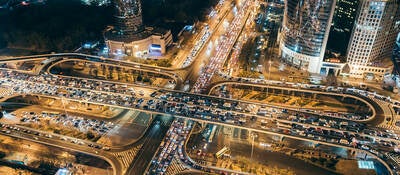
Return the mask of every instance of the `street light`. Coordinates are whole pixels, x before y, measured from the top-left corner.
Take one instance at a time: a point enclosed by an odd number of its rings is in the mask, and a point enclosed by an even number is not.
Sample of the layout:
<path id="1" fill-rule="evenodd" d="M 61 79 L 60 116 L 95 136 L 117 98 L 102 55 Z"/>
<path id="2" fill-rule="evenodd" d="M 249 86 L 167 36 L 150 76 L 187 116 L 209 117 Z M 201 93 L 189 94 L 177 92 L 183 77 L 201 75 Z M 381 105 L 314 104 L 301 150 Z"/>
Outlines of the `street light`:
<path id="1" fill-rule="evenodd" d="M 65 100 L 64 102 L 65 98 L 63 95 L 61 98 L 61 100 L 65 114 L 66 114 L 67 117 L 68 115 L 65 105 Z"/>
<path id="2" fill-rule="evenodd" d="M 253 157 L 254 147 L 254 143 L 255 139 L 257 136 L 257 134 L 253 132 L 252 134 L 251 132 L 252 142 L 251 156 L 251 161 Z"/>
<path id="3" fill-rule="evenodd" d="M 270 81 L 270 73 L 272 61 L 270 60 L 267 62 L 269 63 L 268 72 L 268 76 L 267 83 L 268 81 L 267 88 L 266 97 L 268 98 L 269 87 Z"/>

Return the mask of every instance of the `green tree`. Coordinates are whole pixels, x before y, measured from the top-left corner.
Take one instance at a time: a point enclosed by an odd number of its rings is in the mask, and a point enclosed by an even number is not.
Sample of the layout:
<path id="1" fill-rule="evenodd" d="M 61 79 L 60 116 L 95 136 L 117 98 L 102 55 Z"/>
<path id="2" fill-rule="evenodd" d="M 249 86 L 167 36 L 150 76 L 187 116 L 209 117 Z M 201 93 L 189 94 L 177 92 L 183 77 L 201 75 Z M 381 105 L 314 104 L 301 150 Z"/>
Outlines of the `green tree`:
<path id="1" fill-rule="evenodd" d="M 86 137 L 90 140 L 94 138 L 96 136 L 90 131 L 89 131 L 86 133 Z"/>
<path id="2" fill-rule="evenodd" d="M 142 75 L 138 75 L 136 80 L 138 81 L 142 81 L 143 79 Z"/>

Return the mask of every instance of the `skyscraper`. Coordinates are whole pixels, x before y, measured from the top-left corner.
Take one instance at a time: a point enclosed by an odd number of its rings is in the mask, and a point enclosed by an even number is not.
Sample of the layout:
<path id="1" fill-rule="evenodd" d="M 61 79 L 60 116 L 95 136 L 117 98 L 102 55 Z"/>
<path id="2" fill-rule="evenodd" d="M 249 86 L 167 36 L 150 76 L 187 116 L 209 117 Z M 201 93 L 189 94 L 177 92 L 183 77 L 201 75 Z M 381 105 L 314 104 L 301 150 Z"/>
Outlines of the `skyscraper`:
<path id="1" fill-rule="evenodd" d="M 280 52 L 282 59 L 291 65 L 307 71 L 311 73 L 320 73 L 320 70 L 327 42 L 333 14 L 336 2 L 336 0 L 287 0 L 285 3 L 285 8 L 280 48 Z"/>
<path id="2" fill-rule="evenodd" d="M 395 45 L 393 51 L 392 60 L 394 64 L 394 69 L 393 74 L 397 74 L 395 75 L 400 76 L 400 32 L 397 37 Z"/>
<path id="3" fill-rule="evenodd" d="M 119 37 L 124 40 L 132 40 L 136 39 L 142 35 L 143 35 L 144 27 L 142 18 L 141 5 L 140 0 L 116 0 L 114 1 L 115 5 L 115 24 L 116 36 Z"/>
<path id="4" fill-rule="evenodd" d="M 358 78 L 364 78 L 367 74 L 381 80 L 383 74 L 389 71 L 387 68 L 392 66 L 384 63 L 391 63 L 389 58 L 391 57 L 396 37 L 400 29 L 400 15 L 399 0 L 360 0 L 360 9 L 353 30 L 347 53 L 347 61 L 350 67 L 350 76 Z"/>
<path id="5" fill-rule="evenodd" d="M 172 35 L 170 30 L 159 29 L 155 29 L 151 27 L 145 27 L 143 23 L 141 3 L 140 0 L 114 0 L 115 13 L 114 18 L 115 19 L 114 28 L 109 30 L 105 33 L 106 43 L 109 50 L 109 55 L 124 55 L 140 57 L 146 57 L 149 55 L 157 55 L 164 54 L 168 45 L 172 44 Z"/>
<path id="6" fill-rule="evenodd" d="M 359 0 L 337 0 L 335 10 L 332 21 L 332 26 L 330 30 L 329 38 L 327 44 L 327 51 L 338 53 L 343 56 L 345 56 L 352 31 L 355 20 L 357 15 Z"/>

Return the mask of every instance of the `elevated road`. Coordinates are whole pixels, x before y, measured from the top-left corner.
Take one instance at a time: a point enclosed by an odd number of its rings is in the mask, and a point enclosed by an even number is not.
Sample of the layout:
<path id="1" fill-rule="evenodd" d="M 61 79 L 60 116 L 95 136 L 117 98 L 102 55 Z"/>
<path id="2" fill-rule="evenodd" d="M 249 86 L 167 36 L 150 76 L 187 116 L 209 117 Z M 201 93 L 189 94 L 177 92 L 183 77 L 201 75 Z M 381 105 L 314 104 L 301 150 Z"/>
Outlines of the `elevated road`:
<path id="1" fill-rule="evenodd" d="M 384 160 L 373 154 L 357 148 L 355 148 L 345 144 L 335 143 L 319 140 L 315 140 L 311 138 L 299 136 L 292 135 L 283 133 L 278 130 L 273 128 L 269 130 L 270 129 L 262 129 L 258 126 L 243 126 L 236 124 L 232 123 L 228 123 L 220 121 L 216 121 L 211 119 L 197 118 L 188 116 L 184 116 L 175 114 L 169 114 L 167 113 L 148 110 L 140 109 L 138 109 L 134 108 L 142 112 L 147 112 L 155 114 L 160 114 L 164 116 L 176 117 L 181 118 L 188 119 L 200 122 L 204 122 L 212 124 L 220 125 L 244 129 L 251 131 L 263 133 L 280 136 L 281 138 L 286 137 L 295 139 L 300 140 L 312 142 L 316 144 L 324 144 L 330 146 L 339 147 L 356 150 L 359 152 L 364 152 L 369 155 L 374 157 L 381 162 L 388 168 L 389 168 L 389 167 Z M 107 104 L 103 103 L 91 102 L 91 103 L 100 105 L 104 105 L 129 109 L 134 109 L 132 108 L 123 106 Z M 39 96 L 58 99 L 61 100 L 61 98 L 59 97 L 40 95 L 36 95 Z M 68 100 L 80 102 L 84 103 L 85 101 L 74 99 L 72 99 L 68 98 Z M 398 141 L 396 140 L 391 140 L 394 141 Z M 391 171 L 390 169 L 388 170 Z"/>
<path id="2" fill-rule="evenodd" d="M 226 81 L 222 81 L 224 82 L 219 82 L 210 87 L 209 91 L 208 89 L 209 94 L 210 94 L 215 91 L 216 88 L 227 85 L 232 85 L 237 87 L 239 86 L 256 87 L 268 89 L 269 92 L 273 94 L 274 93 L 269 91 L 272 91 L 277 90 L 291 92 L 297 92 L 306 93 L 314 95 L 320 95 L 333 96 L 345 98 L 351 98 L 358 101 L 362 102 L 370 108 L 372 113 L 371 117 L 368 118 L 364 120 L 360 120 L 358 121 L 367 123 L 372 121 L 376 124 L 379 124 L 375 121 L 379 121 L 382 122 L 382 120 L 380 119 L 376 120 L 375 118 L 384 118 L 383 112 L 380 108 L 382 107 L 374 101 L 370 99 L 355 93 L 348 93 L 345 91 L 340 93 L 336 92 L 323 91 L 316 89 L 304 89 L 299 87 L 297 88 L 282 86 L 264 84 L 252 83 L 248 82 Z M 286 106 L 283 108 L 289 108 L 296 109 L 295 107 Z M 276 107 L 283 107 L 283 105 L 281 106 L 273 106 Z"/>

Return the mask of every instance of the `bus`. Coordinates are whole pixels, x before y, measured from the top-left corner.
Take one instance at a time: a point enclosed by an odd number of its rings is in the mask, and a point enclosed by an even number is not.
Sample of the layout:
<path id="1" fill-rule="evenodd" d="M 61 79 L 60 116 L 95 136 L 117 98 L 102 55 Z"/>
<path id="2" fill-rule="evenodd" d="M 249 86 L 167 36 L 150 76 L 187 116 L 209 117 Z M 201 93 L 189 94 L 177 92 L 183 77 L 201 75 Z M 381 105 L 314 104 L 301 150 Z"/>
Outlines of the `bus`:
<path id="1" fill-rule="evenodd" d="M 261 121 L 261 128 L 265 129 L 268 122 L 267 120 L 263 119 Z"/>
<path id="2" fill-rule="evenodd" d="M 59 113 L 61 112 L 49 111 L 42 111 L 42 115 L 47 115 L 52 116 L 61 114 Z"/>
<path id="3" fill-rule="evenodd" d="M 231 150 L 227 147 L 225 145 L 223 148 L 216 153 L 215 154 L 216 158 L 219 159 L 220 158 L 229 151 Z"/>
<path id="4" fill-rule="evenodd" d="M 290 123 L 278 122 L 277 124 L 278 128 L 283 129 L 290 129 L 288 130 L 292 129 L 292 125 Z"/>

